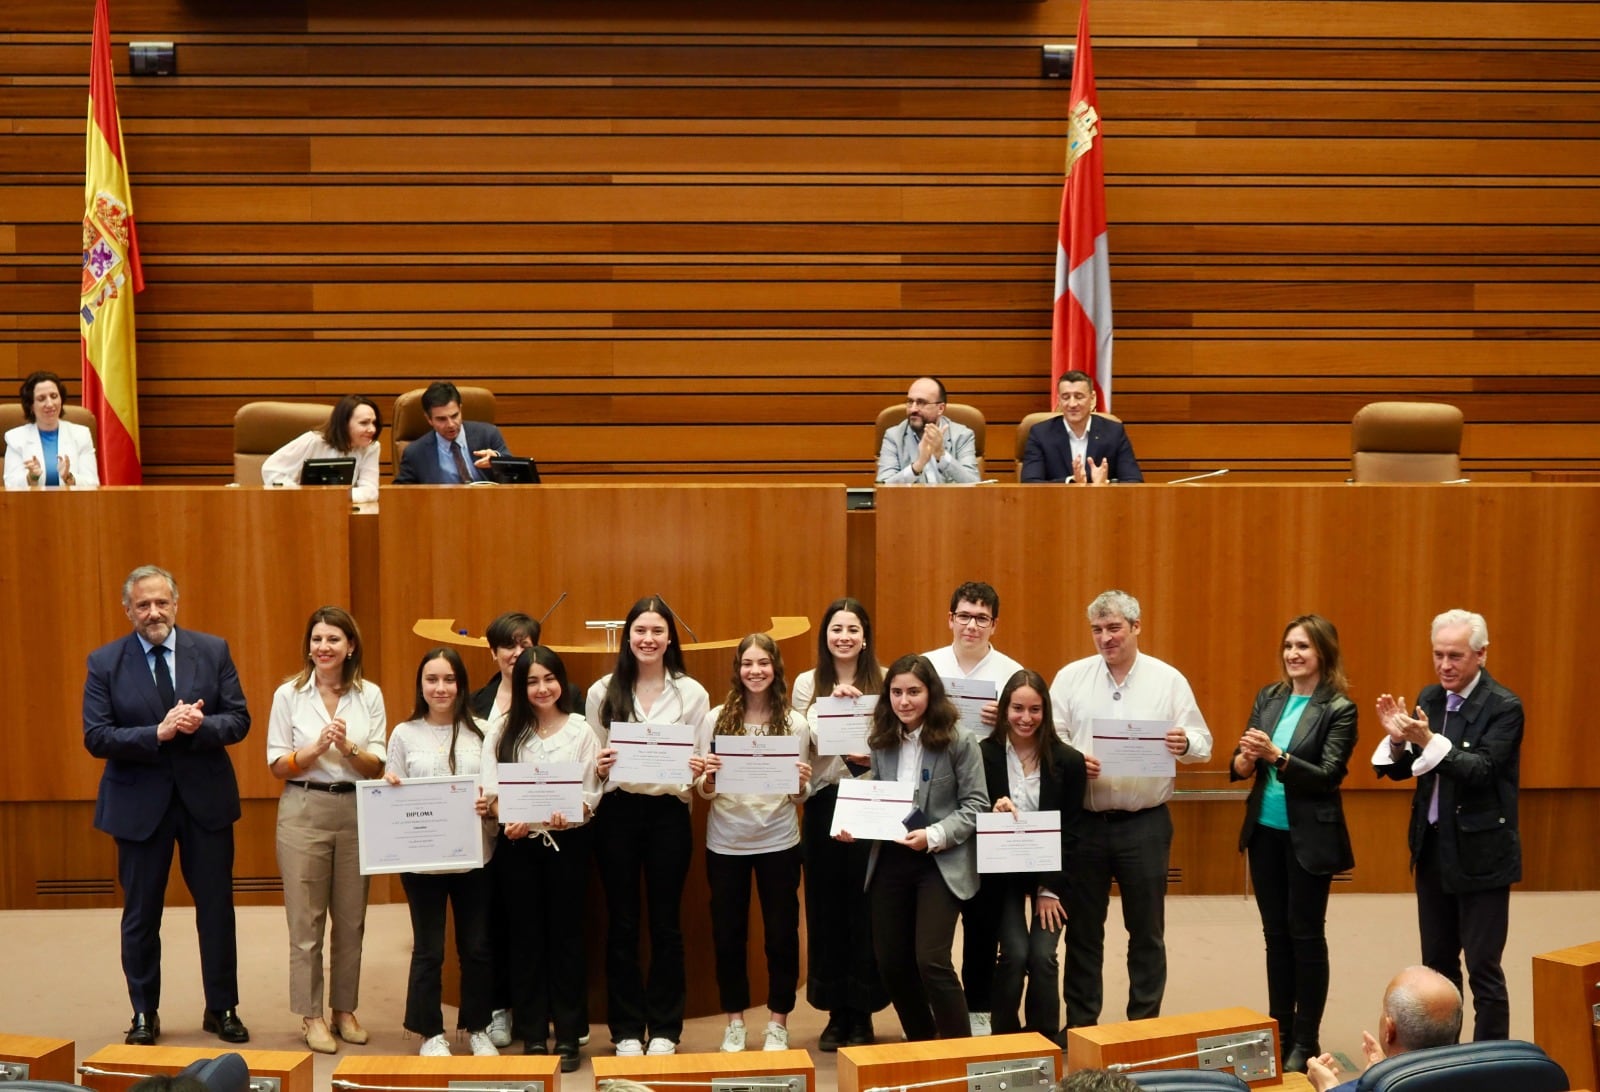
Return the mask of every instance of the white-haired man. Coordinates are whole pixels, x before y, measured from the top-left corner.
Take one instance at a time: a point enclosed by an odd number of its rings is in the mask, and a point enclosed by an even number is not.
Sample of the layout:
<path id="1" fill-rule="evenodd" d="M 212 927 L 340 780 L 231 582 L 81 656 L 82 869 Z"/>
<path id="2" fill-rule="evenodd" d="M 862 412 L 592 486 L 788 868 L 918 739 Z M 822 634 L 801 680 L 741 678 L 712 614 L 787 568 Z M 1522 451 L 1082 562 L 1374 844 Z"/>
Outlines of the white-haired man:
<path id="1" fill-rule="evenodd" d="M 1459 988 L 1431 968 L 1415 966 L 1403 970 L 1390 981 L 1384 994 L 1378 1034 L 1363 1031 L 1363 1051 L 1368 1067 L 1388 1057 L 1454 1044 L 1458 1039 L 1463 1020 L 1462 998 Z M 1355 1092 L 1359 1084 L 1359 1076 L 1340 1085 L 1340 1067 L 1331 1054 L 1324 1054 L 1308 1061 L 1307 1076 L 1316 1092 Z"/>

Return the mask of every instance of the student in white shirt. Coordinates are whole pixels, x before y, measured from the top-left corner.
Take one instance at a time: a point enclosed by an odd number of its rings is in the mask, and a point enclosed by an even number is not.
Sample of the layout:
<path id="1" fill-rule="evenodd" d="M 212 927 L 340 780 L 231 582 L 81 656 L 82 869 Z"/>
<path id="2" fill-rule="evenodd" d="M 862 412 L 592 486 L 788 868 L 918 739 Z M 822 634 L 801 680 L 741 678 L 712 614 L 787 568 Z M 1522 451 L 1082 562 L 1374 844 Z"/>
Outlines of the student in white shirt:
<path id="1" fill-rule="evenodd" d="M 290 939 L 290 1007 L 303 1018 L 303 1036 L 310 1049 L 327 1054 L 337 1051 L 334 1033 L 353 1045 L 366 1043 L 369 1036 L 356 1017 L 369 879 L 361 875 L 356 816 L 355 782 L 380 777 L 385 760 L 386 714 L 380 687 L 362 678 L 362 641 L 356 621 L 342 608 L 327 605 L 311 613 L 302 647 L 302 668 L 275 691 L 269 720 L 267 754 L 270 772 L 285 783 L 278 810 L 276 844 Z M 331 983 L 332 1033 L 324 1013 L 323 950 L 325 920 L 331 917 Z"/>
<path id="2" fill-rule="evenodd" d="M 977 814 L 990 808 L 978 746 L 974 736 L 959 727 L 955 706 L 947 698 L 940 678 L 926 658 L 908 654 L 889 666 L 869 739 L 871 778 L 912 785 L 914 806 L 905 837 L 889 842 L 875 841 L 869 855 L 868 878 L 875 947 L 880 970 L 908 1041 L 963 1037 L 970 1034 L 968 1012 L 951 953 L 960 904 L 978 892 L 974 835 Z M 848 841 L 851 833 L 841 829 L 838 838 Z"/>
<path id="3" fill-rule="evenodd" d="M 607 779 L 596 825 L 596 852 L 607 900 L 606 968 L 608 1023 L 618 1056 L 674 1055 L 681 1035 L 686 1003 L 685 962 L 680 903 L 693 850 L 689 803 L 692 785 L 619 784 Z M 598 680 L 587 692 L 586 718 L 604 746 L 614 722 L 700 725 L 710 707 L 706 690 L 686 673 L 671 610 L 658 597 L 647 597 L 636 602 L 626 615 L 625 638 L 614 672 Z M 649 918 L 651 962 L 647 976 L 642 969 L 639 949 L 641 896 Z"/>
<path id="4" fill-rule="evenodd" d="M 378 500 L 380 448 L 376 441 L 382 429 L 381 416 L 375 401 L 363 395 L 347 395 L 335 405 L 325 426 L 319 431 L 307 431 L 277 450 L 262 465 L 263 485 L 298 487 L 304 461 L 314 458 L 356 458 L 356 470 L 352 485 L 352 500 L 358 504 Z"/>
<path id="5" fill-rule="evenodd" d="M 510 925 L 509 951 L 514 1035 L 524 1040 L 524 1054 L 546 1054 L 552 1022 L 562 1072 L 575 1072 L 580 1066 L 580 1038 L 587 1029 L 587 973 L 584 938 L 591 831 L 589 823 L 601 801 L 600 779 L 614 761 L 615 751 L 602 749 L 588 723 L 576 711 L 577 701 L 560 656 L 543 645 L 522 651 L 511 674 L 509 710 L 498 733 L 491 733 L 483 765 L 483 783 L 491 814 L 499 818 L 501 763 L 577 763 L 581 770 L 583 801 L 580 815 L 554 814 L 548 823 L 509 822 L 504 825 L 505 842 L 496 852 L 499 897 Z"/>
<path id="6" fill-rule="evenodd" d="M 736 650 L 731 688 L 723 704 L 710 711 L 703 722 L 691 766 L 697 792 L 712 803 L 707 822 L 707 874 L 719 996 L 728 1020 L 721 1050 L 734 1053 L 746 1047 L 744 1011 L 751 1003 L 747 963 L 750 890 L 753 879 L 760 899 L 768 974 L 768 1017 L 763 1050 L 788 1050 L 787 1016 L 794 1009 L 799 977 L 799 888 L 802 864 L 797 803 L 803 799 L 811 774 L 805 721 L 790 710 L 781 656 L 775 642 L 765 632 L 746 635 Z M 716 782 L 724 761 L 716 749 L 716 739 L 739 736 L 799 736 L 797 793 L 776 795 L 719 793 Z"/>
<path id="7" fill-rule="evenodd" d="M 817 1046 L 824 1052 L 875 1042 L 872 1014 L 889 1004 L 873 952 L 869 903 L 864 889 L 868 851 L 867 844 L 838 842 L 830 836 L 840 780 L 848 775 L 842 755 L 814 756 L 809 791 L 802 817 L 802 847 L 805 870 L 805 907 L 808 939 L 807 998 L 812 1007 L 830 1014 Z M 797 676 L 792 693 L 791 708 L 805 716 L 814 741 L 817 697 L 858 697 L 882 690 L 883 672 L 875 657 L 871 619 L 862 603 L 847 596 L 829 604 L 818 628 L 817 667 Z"/>
<path id="8" fill-rule="evenodd" d="M 486 867 L 458 871 L 400 874 L 412 919 L 413 943 L 403 1027 L 422 1038 L 421 1056 L 450 1056 L 441 1007 L 442 979 L 447 901 L 454 918 L 457 951 L 461 969 L 461 1000 L 457 1026 L 468 1030 L 471 1053 L 482 1057 L 499 1054 L 486 1032 L 491 1015 L 491 971 L 487 926 L 492 887 Z M 394 786 L 414 778 L 480 774 L 485 732 L 468 710 L 469 683 L 464 665 L 455 649 L 440 647 L 427 652 L 419 664 L 412 716 L 394 730 L 389 742 L 384 779 Z M 479 791 L 478 814 L 488 816 L 488 800 Z M 485 845 L 492 850 L 493 842 L 486 829 Z"/>

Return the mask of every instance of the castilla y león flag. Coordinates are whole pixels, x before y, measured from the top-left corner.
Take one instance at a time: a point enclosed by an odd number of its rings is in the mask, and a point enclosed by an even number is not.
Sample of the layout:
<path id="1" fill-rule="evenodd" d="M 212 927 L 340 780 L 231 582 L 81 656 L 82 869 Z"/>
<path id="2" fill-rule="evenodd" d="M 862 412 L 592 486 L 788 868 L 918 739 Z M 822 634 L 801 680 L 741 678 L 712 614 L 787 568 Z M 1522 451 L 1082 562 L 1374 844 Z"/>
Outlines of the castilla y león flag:
<path id="1" fill-rule="evenodd" d="M 96 0 L 94 20 L 86 140 L 85 204 L 80 322 L 84 403 L 97 418 L 100 480 L 107 485 L 139 484 L 142 480 L 139 444 L 134 294 L 144 289 L 125 154 L 115 95 L 107 0 Z"/>
<path id="2" fill-rule="evenodd" d="M 1112 351 L 1112 315 L 1100 119 L 1093 72 L 1089 20 L 1089 0 L 1081 2 L 1071 85 L 1066 170 L 1059 224 L 1052 337 L 1052 369 L 1050 397 L 1053 405 L 1061 374 L 1078 369 L 1093 378 L 1099 410 L 1111 410 Z"/>

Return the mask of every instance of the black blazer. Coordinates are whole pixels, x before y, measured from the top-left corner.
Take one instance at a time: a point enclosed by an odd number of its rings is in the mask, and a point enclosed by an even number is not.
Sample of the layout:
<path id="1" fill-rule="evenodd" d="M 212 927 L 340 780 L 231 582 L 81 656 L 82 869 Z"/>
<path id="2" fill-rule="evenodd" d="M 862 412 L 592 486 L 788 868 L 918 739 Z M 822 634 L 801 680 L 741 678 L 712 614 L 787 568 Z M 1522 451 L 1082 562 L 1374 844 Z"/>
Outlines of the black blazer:
<path id="1" fill-rule="evenodd" d="M 175 794 L 198 825 L 207 830 L 221 830 L 240 819 L 241 807 L 235 772 L 225 748 L 245 738 L 251 718 L 226 641 L 218 637 L 181 628 L 177 630 L 175 679 L 178 699 L 188 702 L 204 699 L 202 726 L 192 734 L 180 734 L 165 743 L 157 742 L 157 727 L 168 712 L 157 694 L 148 657 L 134 633 L 90 653 L 83 699 L 83 725 L 86 750 L 106 762 L 99 786 L 93 826 L 121 840 L 142 841 L 153 835 Z"/>
<path id="2" fill-rule="evenodd" d="M 1434 784 L 1439 783 L 1439 860 L 1442 885 L 1447 892 L 1457 894 L 1504 887 L 1521 879 L 1521 853 L 1518 820 L 1519 765 L 1525 715 L 1519 698 L 1480 669 L 1480 679 L 1458 714 L 1445 719 L 1446 692 L 1436 684 L 1425 688 L 1417 700 L 1434 731 L 1443 731 L 1454 746 L 1435 769 L 1417 778 L 1408 837 L 1414 868 L 1420 856 Z M 1374 766 L 1378 776 L 1400 781 L 1410 778 L 1418 754 L 1410 747 L 1397 762 Z"/>
<path id="3" fill-rule="evenodd" d="M 1354 703 L 1326 685 L 1320 686 L 1305 709 L 1285 751 L 1287 766 L 1277 774 L 1284 787 L 1291 845 L 1300 867 L 1312 875 L 1329 875 L 1352 868 L 1355 861 L 1338 788 L 1348 772 L 1348 761 L 1356 743 L 1358 712 Z M 1292 693 L 1287 685 L 1279 681 L 1262 689 L 1256 696 L 1248 724 L 1271 736 Z M 1270 765 L 1259 758 L 1252 773 L 1254 780 L 1239 841 L 1240 852 L 1246 851 L 1259 817 Z M 1230 780 L 1242 779 L 1229 761 Z"/>
<path id="4" fill-rule="evenodd" d="M 1021 482 L 1070 482 L 1072 477 L 1072 454 L 1066 426 L 1061 417 L 1052 417 L 1033 426 L 1026 440 Z M 1122 423 L 1094 413 L 1090 419 L 1086 457 L 1096 462 L 1107 460 L 1109 479 L 1119 482 L 1143 482 L 1143 476 Z"/>
<path id="5" fill-rule="evenodd" d="M 503 678 L 497 669 L 488 683 L 471 694 L 468 701 L 469 709 L 473 716 L 483 720 L 488 720 L 493 712 L 494 703 Z"/>
<path id="6" fill-rule="evenodd" d="M 1042 745 L 1049 747 L 1053 776 L 1046 777 L 1041 773 L 1039 811 L 1060 810 L 1062 819 L 1062 872 L 1038 874 L 1036 883 L 1060 895 L 1064 891 L 1065 874 L 1069 869 L 1087 786 L 1086 766 L 1082 754 L 1059 738 L 1047 723 L 1040 728 Z M 986 737 L 978 741 L 990 803 L 1011 795 L 1010 791 L 1004 740 Z"/>
<path id="7" fill-rule="evenodd" d="M 401 457 L 401 462 L 392 484 L 459 484 L 452 479 L 445 478 L 439 465 L 435 434 L 430 430 L 427 434 L 409 443 Z M 468 449 L 474 452 L 491 448 L 502 454 L 509 454 L 509 448 L 497 427 L 483 422 L 463 421 Z"/>

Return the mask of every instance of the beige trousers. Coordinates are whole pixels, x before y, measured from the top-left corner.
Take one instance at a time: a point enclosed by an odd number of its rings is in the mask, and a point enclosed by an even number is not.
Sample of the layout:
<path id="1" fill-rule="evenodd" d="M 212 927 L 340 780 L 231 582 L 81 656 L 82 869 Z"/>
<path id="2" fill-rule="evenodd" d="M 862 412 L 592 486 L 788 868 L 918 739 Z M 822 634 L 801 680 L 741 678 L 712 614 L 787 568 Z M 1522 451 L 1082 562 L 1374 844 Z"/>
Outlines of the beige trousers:
<path id="1" fill-rule="evenodd" d="M 325 922 L 332 915 L 329 1006 L 336 1011 L 354 1011 L 357 1007 L 369 878 L 360 875 L 355 794 L 333 794 L 286 784 L 280 800 L 276 835 L 277 857 L 282 879 L 290 945 L 290 1001 L 292 1011 L 304 1017 L 324 1017 L 323 947 Z"/>

